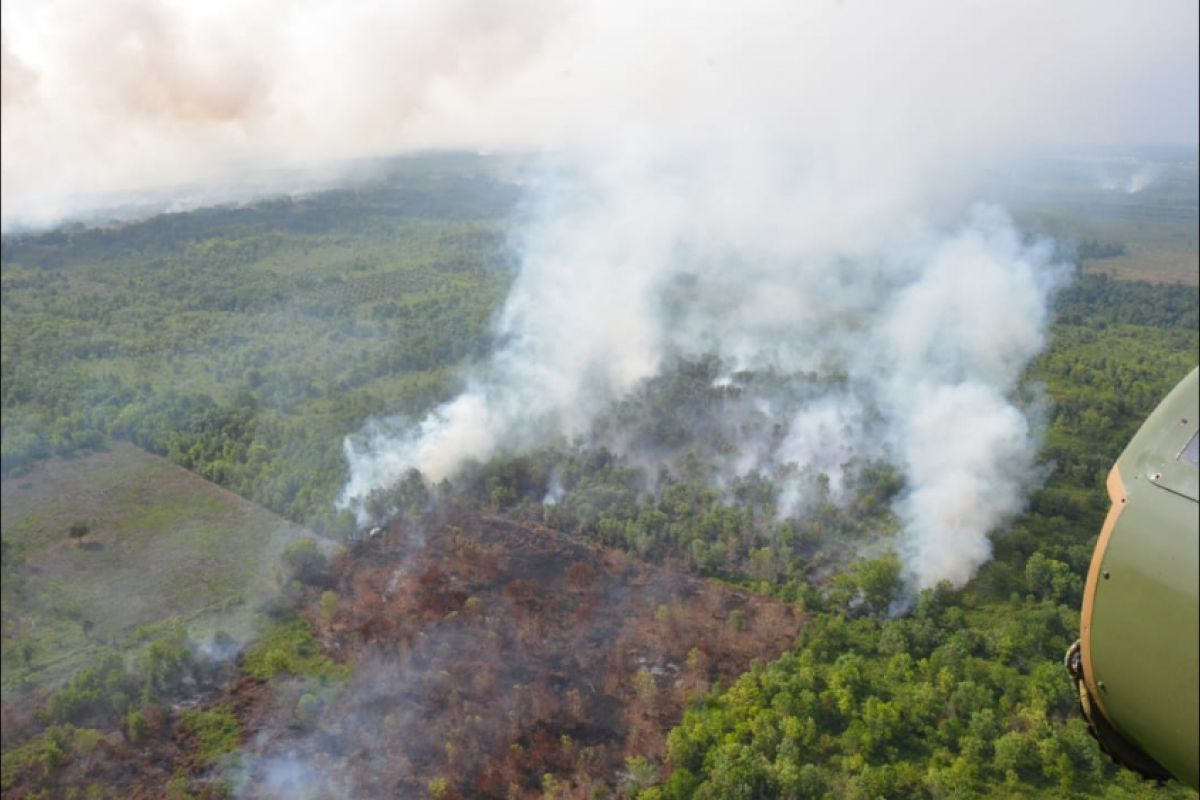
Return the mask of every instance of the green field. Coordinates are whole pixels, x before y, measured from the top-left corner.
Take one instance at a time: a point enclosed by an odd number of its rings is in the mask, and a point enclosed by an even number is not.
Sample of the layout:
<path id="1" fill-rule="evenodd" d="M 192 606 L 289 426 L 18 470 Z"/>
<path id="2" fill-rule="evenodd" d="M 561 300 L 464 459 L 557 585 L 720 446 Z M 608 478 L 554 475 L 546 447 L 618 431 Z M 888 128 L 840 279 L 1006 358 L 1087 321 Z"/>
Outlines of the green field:
<path id="1" fill-rule="evenodd" d="M 1045 233 L 1078 245 L 1078 256 L 1085 273 L 1107 275 L 1118 279 L 1196 285 L 1200 282 L 1200 201 L 1195 151 L 1135 152 L 1128 154 L 1103 156 L 1074 154 L 1033 159 L 990 187 L 993 197 L 1011 208 L 1018 223 L 1024 228 Z"/>
<path id="2" fill-rule="evenodd" d="M 166 460 L 128 444 L 116 443 L 107 451 L 72 459 L 52 459 L 18 478 L 2 480 L 4 553 L 3 628 L 4 691 L 6 695 L 27 683 L 38 689 L 58 684 L 112 646 L 125 650 L 161 634 L 174 624 L 184 624 L 195 636 L 221 629 L 234 636 L 246 629 L 253 606 L 273 589 L 272 571 L 284 545 L 307 533 L 299 527 Z M 87 524 L 89 531 L 77 541 L 68 534 L 73 524 Z"/>

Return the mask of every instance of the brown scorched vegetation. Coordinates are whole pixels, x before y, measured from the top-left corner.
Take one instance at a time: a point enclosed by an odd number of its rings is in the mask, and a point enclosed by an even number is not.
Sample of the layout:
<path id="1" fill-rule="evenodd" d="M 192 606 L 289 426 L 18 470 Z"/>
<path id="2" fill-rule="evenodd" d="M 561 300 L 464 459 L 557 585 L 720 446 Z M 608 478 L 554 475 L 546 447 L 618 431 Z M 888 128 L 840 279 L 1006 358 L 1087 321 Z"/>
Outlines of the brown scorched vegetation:
<path id="1" fill-rule="evenodd" d="M 354 666 L 353 679 L 305 723 L 281 702 L 266 725 L 281 728 L 256 748 L 250 780 L 269 792 L 271 765 L 283 759 L 302 765 L 308 780 L 375 796 L 422 794 L 430 788 L 446 797 L 539 797 L 551 786 L 559 796 L 587 796 L 622 773 L 630 756 L 662 757 L 666 732 L 680 719 L 688 697 L 745 671 L 752 658 L 771 659 L 792 645 L 801 621 L 791 607 L 634 560 L 531 523 L 474 517 L 443 520 L 428 536 L 402 523 L 363 543 L 333 565 L 337 599 L 307 604 L 323 650 Z"/>
<path id="2" fill-rule="evenodd" d="M 650 762 L 664 757 L 666 732 L 680 720 L 689 698 L 738 676 L 755 659 L 770 660 L 792 646 L 803 620 L 792 606 L 640 561 L 529 522 L 451 513 L 424 525 L 400 523 L 355 545 L 302 586 L 292 584 L 292 598 L 311 626 L 319 653 L 348 668 L 346 678 L 303 676 L 284 668 L 269 680 L 248 674 L 247 656 L 226 668 L 223 686 L 150 718 L 140 743 L 131 743 L 127 732 L 109 731 L 88 758 L 76 758 L 71 748 L 57 768 L 56 785 L 90 786 L 126 797 L 153 797 L 188 790 L 193 796 L 296 797 L 390 796 L 456 798 L 594 797 L 627 792 L 655 774 Z M 229 709 L 239 723 L 238 753 L 211 760 L 185 718 L 197 709 Z M 32 773 L 15 780 L 6 794 L 16 797 L 45 782 Z"/>

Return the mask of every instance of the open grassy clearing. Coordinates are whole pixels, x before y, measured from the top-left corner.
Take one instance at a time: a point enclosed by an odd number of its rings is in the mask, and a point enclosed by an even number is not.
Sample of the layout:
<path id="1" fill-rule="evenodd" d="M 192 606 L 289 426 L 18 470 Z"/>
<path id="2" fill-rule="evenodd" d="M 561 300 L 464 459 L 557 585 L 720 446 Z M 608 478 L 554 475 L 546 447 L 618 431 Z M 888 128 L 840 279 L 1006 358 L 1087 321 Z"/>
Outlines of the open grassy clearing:
<path id="1" fill-rule="evenodd" d="M 1037 162 L 1038 170 L 1006 179 L 993 188 L 997 199 L 1010 208 L 1023 228 L 1042 232 L 1080 245 L 1079 257 L 1084 273 L 1105 274 L 1116 279 L 1160 283 L 1181 283 L 1195 287 L 1200 281 L 1200 202 L 1195 154 L 1178 153 L 1172 159 L 1130 157 L 1110 160 L 1080 157 Z"/>
<path id="2" fill-rule="evenodd" d="M 1064 231 L 1077 240 L 1120 243 L 1124 250 L 1123 254 L 1100 258 L 1081 258 L 1081 267 L 1085 273 L 1104 274 L 1116 279 L 1162 283 L 1182 283 L 1194 286 L 1200 283 L 1200 251 L 1197 247 L 1196 217 L 1194 206 L 1189 215 L 1186 209 L 1154 204 L 1107 207 L 1082 204 L 1076 208 L 1042 216 L 1049 228 Z"/>
<path id="3" fill-rule="evenodd" d="M 248 625 L 250 609 L 272 586 L 272 568 L 285 544 L 307 533 L 301 528 L 165 460 L 126 443 L 116 443 L 107 451 L 73 459 L 53 459 L 16 478 L 2 480 L 4 567 L 3 598 L 3 688 L 5 695 L 23 685 L 40 692 L 61 682 L 111 644 L 127 649 L 178 622 L 195 631 L 223 630 L 235 634 Z M 78 540 L 69 535 L 72 525 L 87 524 L 88 532 Z"/>

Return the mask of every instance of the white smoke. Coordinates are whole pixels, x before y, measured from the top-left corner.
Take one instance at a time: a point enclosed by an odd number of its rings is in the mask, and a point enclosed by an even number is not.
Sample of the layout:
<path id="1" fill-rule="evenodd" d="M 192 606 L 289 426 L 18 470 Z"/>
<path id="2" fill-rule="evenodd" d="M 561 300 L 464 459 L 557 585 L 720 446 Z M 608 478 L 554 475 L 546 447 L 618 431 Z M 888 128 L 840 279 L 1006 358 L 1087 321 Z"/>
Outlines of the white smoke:
<path id="1" fill-rule="evenodd" d="M 521 267 L 496 328 L 500 344 L 489 362 L 469 376 L 465 391 L 412 426 L 379 420 L 345 444 L 352 471 L 344 500 L 351 505 L 415 467 L 436 481 L 464 463 L 588 430 L 597 415 L 674 359 L 716 354 L 724 368 L 843 376 L 829 392 L 790 403 L 768 402 L 755 413 L 781 420 L 780 437 L 746 441 L 726 467 L 734 475 L 757 469 L 825 473 L 835 502 L 850 459 L 883 457 L 903 469 L 909 487 L 898 507 L 913 582 L 964 581 L 987 554 L 987 532 L 1020 507 L 1036 445 L 1026 415 L 1010 401 L 1017 376 L 1041 345 L 1047 297 L 1059 274 L 1046 247 L 1024 243 L 999 211 L 963 212 L 974 171 L 1016 148 L 1065 142 L 1197 141 L 1197 5 L 1178 1 L 956 2 L 913 0 L 885 3 L 761 0 L 723 4 L 527 0 L 328 4 L 305 0 L 87 3 L 83 0 L 13 0 L 3 5 L 3 222 L 53 219 L 96 201 L 92 194 L 203 179 L 217 182 L 247 166 L 286 167 L 426 146 L 559 151 L 575 170 L 550 169 L 516 238 Z M 803 507 L 806 481 L 784 485 L 786 506 Z"/>
<path id="2" fill-rule="evenodd" d="M 1010 0 L 1006 3 L 899 0 L 892 2 L 755 0 L 739 3 L 607 0 L 372 0 L 335 4 L 314 0 L 111 0 L 8 0 L 0 7 L 3 117 L 0 150 L 4 225 L 50 222 L 113 202 L 112 195 L 198 183 L 230 189 L 246 177 L 417 148 L 545 149 L 646 138 L 682 144 L 728 130 L 844 143 L 843 168 L 857 160 L 879 175 L 907 169 L 911 152 L 924 153 L 923 174 L 954 145 L 985 159 L 992 144 L 1197 142 L 1196 4 L 1178 0 Z"/>
<path id="3" fill-rule="evenodd" d="M 783 512 L 802 510 L 810 476 L 824 473 L 833 500 L 842 496 L 845 466 L 858 457 L 890 460 L 903 470 L 909 487 L 896 509 L 905 526 L 901 547 L 914 584 L 963 583 L 988 556 L 987 534 L 1020 508 L 1033 475 L 1037 444 L 1024 414 L 1010 400 L 1024 366 L 1042 347 L 1049 294 L 1065 274 L 1047 243 L 1025 243 L 1000 210 L 980 207 L 950 229 L 922 219 L 911 199 L 889 191 L 870 197 L 853 194 L 806 154 L 758 149 L 729 156 L 625 151 L 543 189 L 539 211 L 521 237 L 522 266 L 497 327 L 501 345 L 488 364 L 469 379 L 467 390 L 401 432 L 351 437 L 346 446 L 352 475 L 343 500 L 350 504 L 417 467 L 432 482 L 450 476 L 467 458 L 480 460 L 586 431 L 600 412 L 629 393 L 674 356 L 716 355 L 731 370 L 769 370 L 782 374 L 843 372 L 847 378 L 818 395 L 782 401 L 758 398 L 757 413 L 775 419 L 783 434 L 770 442 L 753 436 L 737 443 L 725 469 L 735 475 L 799 468 L 780 488 Z"/>
<path id="4" fill-rule="evenodd" d="M 875 351 L 880 356 L 873 366 L 890 423 L 889 428 L 910 487 L 897 507 L 904 525 L 901 553 L 908 572 L 919 587 L 931 586 L 944 579 L 961 586 L 991 554 L 987 534 L 1023 506 L 1024 496 L 1037 477 L 1034 461 L 1037 444 L 1026 416 L 1008 400 L 1026 363 L 1042 348 L 1049 292 L 1066 277 L 1065 268 L 1054 265 L 1048 243 L 1025 246 L 1002 215 L 986 208 L 976 212 L 969 228 L 937 247 L 919 278 L 903 290 L 885 311 Z"/>
<path id="5" fill-rule="evenodd" d="M 1159 164 L 1148 164 L 1130 160 L 1129 163 L 1108 164 L 1099 180 L 1099 186 L 1105 191 L 1132 195 L 1141 193 L 1155 184 L 1162 178 L 1163 166 Z"/>

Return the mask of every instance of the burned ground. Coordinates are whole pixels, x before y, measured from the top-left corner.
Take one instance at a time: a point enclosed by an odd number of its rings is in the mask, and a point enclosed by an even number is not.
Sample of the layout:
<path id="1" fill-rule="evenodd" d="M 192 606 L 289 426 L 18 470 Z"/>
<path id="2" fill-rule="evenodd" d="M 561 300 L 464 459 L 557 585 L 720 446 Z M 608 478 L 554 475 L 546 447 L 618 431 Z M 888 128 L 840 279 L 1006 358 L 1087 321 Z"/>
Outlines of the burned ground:
<path id="1" fill-rule="evenodd" d="M 306 609 L 325 651 L 355 666 L 351 681 L 328 697 L 316 714 L 297 713 L 298 690 L 282 692 L 249 745 L 247 787 L 252 795 L 284 793 L 292 780 L 332 795 L 347 789 L 360 796 L 421 796 L 433 788 L 447 797 L 540 797 L 549 782 L 564 796 L 588 796 L 602 784 L 614 785 L 628 756 L 662 756 L 666 732 L 680 717 L 689 696 L 744 671 L 752 658 L 770 659 L 791 645 L 801 622 L 792 608 L 586 544 L 536 524 L 476 517 L 443 521 L 429 534 L 402 523 L 363 543 L 335 564 L 337 608 L 314 599 Z"/>
<path id="2" fill-rule="evenodd" d="M 139 744 L 131 742 L 128 730 L 108 730 L 85 757 L 68 743 L 50 786 L 94 786 L 107 796 L 152 797 L 188 790 L 201 797 L 486 797 L 591 797 L 604 787 L 618 792 L 628 780 L 627 757 L 662 758 L 667 733 L 693 697 L 742 673 L 753 659 L 770 660 L 793 644 L 802 620 L 791 606 L 640 561 L 528 522 L 465 514 L 422 525 L 397 523 L 336 557 L 320 583 L 292 592 L 322 654 L 351 669 L 345 681 L 281 674 L 269 680 L 245 674 L 246 664 L 227 663 L 222 685 L 151 716 Z M 202 745 L 183 719 L 189 710 L 227 708 L 241 725 L 237 753 L 212 761 L 201 757 Z M 5 796 L 19 797 L 48 783 L 35 767 L 10 782 Z"/>

